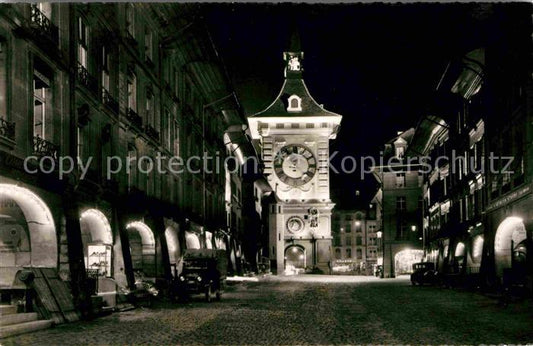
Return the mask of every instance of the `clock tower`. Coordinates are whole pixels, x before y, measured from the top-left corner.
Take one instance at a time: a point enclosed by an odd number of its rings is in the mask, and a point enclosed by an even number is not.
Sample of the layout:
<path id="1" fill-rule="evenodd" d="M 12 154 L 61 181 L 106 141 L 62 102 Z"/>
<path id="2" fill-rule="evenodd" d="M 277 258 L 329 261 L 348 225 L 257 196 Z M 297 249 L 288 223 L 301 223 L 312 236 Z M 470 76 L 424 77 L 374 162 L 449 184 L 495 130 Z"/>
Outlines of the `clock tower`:
<path id="1" fill-rule="evenodd" d="M 340 126 L 342 116 L 327 110 L 312 98 L 302 77 L 304 53 L 297 49 L 282 54 L 285 61 L 285 79 L 279 95 L 265 110 L 248 117 L 249 126 L 254 142 L 259 149 L 265 166 L 264 173 L 275 194 L 276 203 L 269 205 L 269 255 L 273 269 L 277 269 L 277 274 L 302 272 L 307 268 L 318 268 L 327 274 L 331 253 L 331 212 L 334 206 L 330 199 L 329 154 L 329 140 L 335 138 Z"/>

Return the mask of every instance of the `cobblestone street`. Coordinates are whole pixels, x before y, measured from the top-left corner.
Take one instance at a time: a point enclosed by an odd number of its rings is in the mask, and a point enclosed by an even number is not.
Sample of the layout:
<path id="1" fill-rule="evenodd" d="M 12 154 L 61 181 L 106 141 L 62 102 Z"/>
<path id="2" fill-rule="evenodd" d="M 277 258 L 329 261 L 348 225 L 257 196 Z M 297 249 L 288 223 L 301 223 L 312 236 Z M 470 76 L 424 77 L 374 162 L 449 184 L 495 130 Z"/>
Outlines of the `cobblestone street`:
<path id="1" fill-rule="evenodd" d="M 533 311 L 531 302 L 518 303 L 503 307 L 496 301 L 480 294 L 430 287 L 412 287 L 406 278 L 380 280 L 372 277 L 349 277 L 305 276 L 290 278 L 270 278 L 255 282 L 247 282 L 229 287 L 221 302 L 206 303 L 199 297 L 187 304 L 179 305 L 158 304 L 152 309 L 140 309 L 114 314 L 88 322 L 78 322 L 27 335 L 2 340 L 3 345 L 126 344 L 362 344 L 472 344 L 533 343 Z"/>

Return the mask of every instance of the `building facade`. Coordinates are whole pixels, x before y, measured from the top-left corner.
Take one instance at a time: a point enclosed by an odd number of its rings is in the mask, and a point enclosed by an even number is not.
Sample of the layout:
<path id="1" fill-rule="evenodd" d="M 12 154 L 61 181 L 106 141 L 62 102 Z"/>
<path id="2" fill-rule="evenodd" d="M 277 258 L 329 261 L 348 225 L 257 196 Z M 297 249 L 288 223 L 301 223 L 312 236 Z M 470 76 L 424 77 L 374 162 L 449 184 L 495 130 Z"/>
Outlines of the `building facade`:
<path id="1" fill-rule="evenodd" d="M 382 223 L 376 222 L 376 227 L 382 229 L 381 246 L 382 261 L 384 277 L 393 277 L 411 272 L 411 264 L 422 260 L 422 187 L 423 177 L 419 171 L 420 167 L 419 162 L 407 156 L 407 148 L 415 130 L 411 129 L 399 133 L 397 137 L 385 144 L 382 160 L 377 160 L 385 163 L 384 165 L 373 167 L 373 175 L 379 183 L 379 191 L 374 198 L 375 205 L 379 207 L 381 214 L 378 218 Z"/>
<path id="2" fill-rule="evenodd" d="M 0 170 L 0 215 L 2 223 L 0 273 L 1 287 L 10 288 L 22 268 L 46 268 L 70 284 L 74 305 L 85 311 L 91 296 L 100 296 L 108 306 L 115 306 L 119 287 L 135 288 L 136 280 L 149 280 L 163 288 L 179 268 L 180 256 L 186 248 L 226 248 L 230 254 L 235 271 L 240 239 L 228 225 L 226 195 L 227 166 L 215 167 L 214 159 L 203 165 L 200 158 L 207 156 L 225 161 L 227 157 L 242 156 L 241 150 L 254 150 L 249 143 L 239 143 L 240 150 L 231 149 L 237 134 L 244 139 L 242 112 L 205 28 L 193 21 L 196 6 L 169 4 L 85 4 L 36 3 L 32 4 L 5 4 L 0 7 Z M 171 161 L 172 157 L 181 158 L 183 162 Z"/>
<path id="3" fill-rule="evenodd" d="M 428 156 L 434 161 L 438 156 L 448 158 L 442 165 L 433 165 L 424 180 L 424 217 L 425 255 L 427 260 L 434 262 L 439 271 L 449 278 L 478 287 L 497 289 L 514 286 L 532 288 L 531 232 L 533 199 L 531 190 L 532 124 L 531 116 L 532 90 L 531 38 L 527 36 L 528 18 L 507 13 L 499 17 L 497 25 L 506 33 L 500 37 L 488 39 L 486 45 L 473 49 L 451 61 L 440 80 L 431 116 L 424 117 L 419 123 L 410 148 L 412 154 Z"/>
<path id="4" fill-rule="evenodd" d="M 378 254 L 377 221 L 365 210 L 348 210 L 334 209 L 332 216 L 332 271 L 347 272 L 353 274 L 372 275 L 377 264 Z"/>

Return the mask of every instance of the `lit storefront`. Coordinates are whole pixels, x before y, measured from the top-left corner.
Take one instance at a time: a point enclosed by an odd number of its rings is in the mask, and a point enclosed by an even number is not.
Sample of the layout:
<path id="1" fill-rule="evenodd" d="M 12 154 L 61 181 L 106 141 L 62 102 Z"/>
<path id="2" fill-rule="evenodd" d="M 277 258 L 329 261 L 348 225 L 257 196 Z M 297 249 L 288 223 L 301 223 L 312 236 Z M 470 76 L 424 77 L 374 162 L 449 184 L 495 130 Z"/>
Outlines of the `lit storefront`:
<path id="1" fill-rule="evenodd" d="M 51 212 L 47 205 L 37 194 L 26 188 L 8 184 L 0 184 L 0 286 L 11 286 L 17 272 L 24 267 L 57 268 L 58 258 L 58 246 L 55 223 Z"/>
<path id="2" fill-rule="evenodd" d="M 155 281 L 156 273 L 156 262 L 155 239 L 152 231 L 144 222 L 139 221 L 129 223 L 126 227 L 130 243 L 130 250 L 132 262 L 132 266 L 135 273 L 141 277 Z"/>
<path id="3" fill-rule="evenodd" d="M 423 257 L 423 250 L 414 250 L 408 249 L 398 252 L 395 256 L 395 271 L 396 275 L 403 275 L 408 274 L 412 272 L 412 266 L 414 263 L 421 262 Z"/>

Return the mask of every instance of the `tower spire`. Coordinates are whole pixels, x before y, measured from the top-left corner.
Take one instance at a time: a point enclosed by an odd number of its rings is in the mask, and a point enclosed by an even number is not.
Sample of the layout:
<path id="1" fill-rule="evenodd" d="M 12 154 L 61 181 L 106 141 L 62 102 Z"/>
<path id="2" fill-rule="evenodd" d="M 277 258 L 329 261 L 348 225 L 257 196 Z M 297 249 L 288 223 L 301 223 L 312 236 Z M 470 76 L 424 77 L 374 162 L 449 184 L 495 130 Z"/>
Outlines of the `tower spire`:
<path id="1" fill-rule="evenodd" d="M 290 39 L 288 51 L 284 52 L 283 56 L 286 63 L 285 72 L 285 78 L 292 78 L 301 79 L 302 77 L 303 68 L 302 63 L 304 56 L 303 52 L 301 50 L 301 43 L 300 38 L 299 31 L 296 25 L 294 25 L 292 31 Z"/>
<path id="2" fill-rule="evenodd" d="M 289 44 L 289 51 L 292 52 L 301 52 L 301 44 L 299 31 L 296 25 L 294 25 L 292 29 L 292 31 Z"/>

